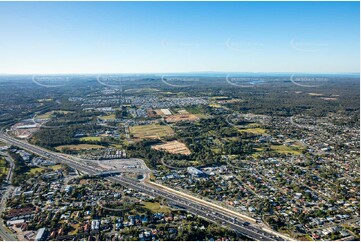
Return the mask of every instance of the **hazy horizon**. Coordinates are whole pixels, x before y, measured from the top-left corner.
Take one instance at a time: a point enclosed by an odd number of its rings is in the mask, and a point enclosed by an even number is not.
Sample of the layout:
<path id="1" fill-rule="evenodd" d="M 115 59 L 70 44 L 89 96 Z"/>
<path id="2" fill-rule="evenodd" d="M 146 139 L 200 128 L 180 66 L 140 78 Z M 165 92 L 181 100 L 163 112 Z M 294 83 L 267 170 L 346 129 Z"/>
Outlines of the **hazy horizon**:
<path id="1" fill-rule="evenodd" d="M 0 26 L 2 38 L 0 40 L 0 74 L 78 74 L 129 73 L 133 74 L 215 72 L 237 73 L 241 72 L 274 73 L 359 73 L 360 59 L 359 2 L 0 2 Z"/>

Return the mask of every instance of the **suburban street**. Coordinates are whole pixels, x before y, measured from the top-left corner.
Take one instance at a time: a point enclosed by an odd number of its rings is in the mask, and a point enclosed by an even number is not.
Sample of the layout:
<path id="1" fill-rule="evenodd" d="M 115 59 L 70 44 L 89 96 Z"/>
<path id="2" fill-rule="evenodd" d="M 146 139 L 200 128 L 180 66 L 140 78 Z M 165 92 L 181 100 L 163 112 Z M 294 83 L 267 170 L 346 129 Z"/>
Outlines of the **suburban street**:
<path id="1" fill-rule="evenodd" d="M 255 223 L 252 219 L 248 219 L 244 216 L 235 212 L 210 203 L 198 198 L 188 195 L 186 196 L 176 191 L 169 188 L 165 188 L 151 183 L 141 182 L 121 175 L 108 177 L 106 178 L 110 180 L 152 196 L 160 196 L 167 199 L 170 202 L 184 208 L 188 211 L 192 213 L 205 218 L 216 223 L 230 228 L 254 240 L 266 241 L 281 240 L 292 240 L 265 227 Z M 84 173 L 91 174 L 98 174 L 103 171 L 94 162 L 94 164 L 87 161 L 86 164 L 79 160 L 76 161 L 69 156 L 61 155 L 33 145 L 28 144 L 27 142 L 21 141 L 2 133 L 0 136 L 0 140 L 6 143 L 22 148 L 40 156 L 46 157 L 68 165 Z"/>
<path id="2" fill-rule="evenodd" d="M 6 206 L 6 201 L 11 193 L 13 189 L 14 188 L 10 185 L 12 176 L 13 175 L 14 163 L 11 157 L 6 154 L 4 154 L 6 158 L 10 165 L 8 174 L 5 180 L 1 185 L 1 192 L 2 194 L 0 206 L 0 213 L 2 215 L 5 210 Z M 0 216 L 0 237 L 4 240 L 8 241 L 12 241 L 17 240 L 15 236 L 9 232 L 9 229 L 5 226 L 3 218 Z"/>

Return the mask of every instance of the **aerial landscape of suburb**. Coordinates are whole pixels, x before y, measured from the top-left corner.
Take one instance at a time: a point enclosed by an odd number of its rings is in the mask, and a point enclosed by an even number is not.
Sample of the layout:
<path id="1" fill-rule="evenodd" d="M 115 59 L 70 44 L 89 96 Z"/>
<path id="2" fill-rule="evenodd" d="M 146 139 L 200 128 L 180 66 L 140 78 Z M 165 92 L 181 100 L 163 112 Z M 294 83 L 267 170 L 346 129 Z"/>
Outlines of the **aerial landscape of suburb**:
<path id="1" fill-rule="evenodd" d="M 0 2 L 0 239 L 4 241 L 360 241 L 360 2 Z"/>

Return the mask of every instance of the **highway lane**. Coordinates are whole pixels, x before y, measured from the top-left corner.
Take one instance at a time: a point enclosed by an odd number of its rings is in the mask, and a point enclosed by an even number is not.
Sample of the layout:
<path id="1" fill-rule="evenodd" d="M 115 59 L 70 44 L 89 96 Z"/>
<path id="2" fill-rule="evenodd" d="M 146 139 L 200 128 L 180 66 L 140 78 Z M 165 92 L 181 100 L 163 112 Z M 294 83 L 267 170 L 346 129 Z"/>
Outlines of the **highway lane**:
<path id="1" fill-rule="evenodd" d="M 252 239 L 269 241 L 276 240 L 285 240 L 277 235 L 264 230 L 258 226 L 253 224 L 248 225 L 244 225 L 244 221 L 234 217 L 224 211 L 219 209 L 179 195 L 152 185 L 144 183 L 128 178 L 122 176 L 118 177 L 108 177 L 107 179 L 117 182 L 123 185 L 153 196 L 160 196 L 167 199 L 173 203 L 181 206 L 187 208 L 188 211 L 192 213 L 206 218 L 217 223 L 221 223 L 221 225 L 226 226 Z M 5 134 L 1 133 L 0 136 L 0 140 L 12 144 L 36 154 L 67 164 L 72 167 L 86 173 L 91 174 L 99 173 L 102 170 L 94 164 L 88 162 L 84 163 L 80 161 L 75 161 L 67 157 L 24 142 L 16 139 Z"/>
<path id="2" fill-rule="evenodd" d="M 112 177 L 111 180 L 117 181 L 121 183 L 127 183 L 126 187 L 127 186 L 153 196 L 158 196 L 165 197 L 166 199 L 174 204 L 184 207 L 190 212 L 215 222 L 221 225 L 226 226 L 252 239 L 257 240 L 271 241 L 276 240 L 284 240 L 257 227 L 250 225 L 244 225 L 244 221 L 224 213 L 223 211 L 215 208 L 210 208 L 200 203 L 192 201 L 178 195 L 175 195 L 165 190 L 160 190 L 162 189 L 155 190 L 154 187 L 149 185 L 140 183 L 132 179 L 124 177 Z"/>

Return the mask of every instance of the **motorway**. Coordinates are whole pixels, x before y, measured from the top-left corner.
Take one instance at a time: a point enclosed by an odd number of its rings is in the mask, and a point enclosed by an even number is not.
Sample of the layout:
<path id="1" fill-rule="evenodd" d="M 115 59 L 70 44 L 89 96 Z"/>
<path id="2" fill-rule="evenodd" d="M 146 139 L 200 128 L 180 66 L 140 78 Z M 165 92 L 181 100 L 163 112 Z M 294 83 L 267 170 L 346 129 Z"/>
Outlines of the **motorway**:
<path id="1" fill-rule="evenodd" d="M 108 177 L 107 179 L 133 189 L 144 193 L 154 197 L 159 196 L 165 198 L 170 202 L 185 208 L 188 211 L 194 214 L 205 218 L 222 226 L 228 227 L 237 232 L 251 239 L 263 241 L 287 240 L 291 240 L 291 239 L 253 222 L 245 221 L 243 217 L 232 211 L 209 203 L 197 198 L 190 196 L 183 196 L 178 192 L 168 188 L 166 189 L 155 185 L 128 178 L 121 175 L 119 176 Z M 0 133 L 0 141 L 16 146 L 29 151 L 33 153 L 68 165 L 84 173 L 90 174 L 96 174 L 102 171 L 102 169 L 94 163 L 90 163 L 89 161 L 84 162 L 80 160 L 76 161 L 69 156 L 65 156 L 30 144 L 24 141 L 18 140 L 4 133 Z"/>

